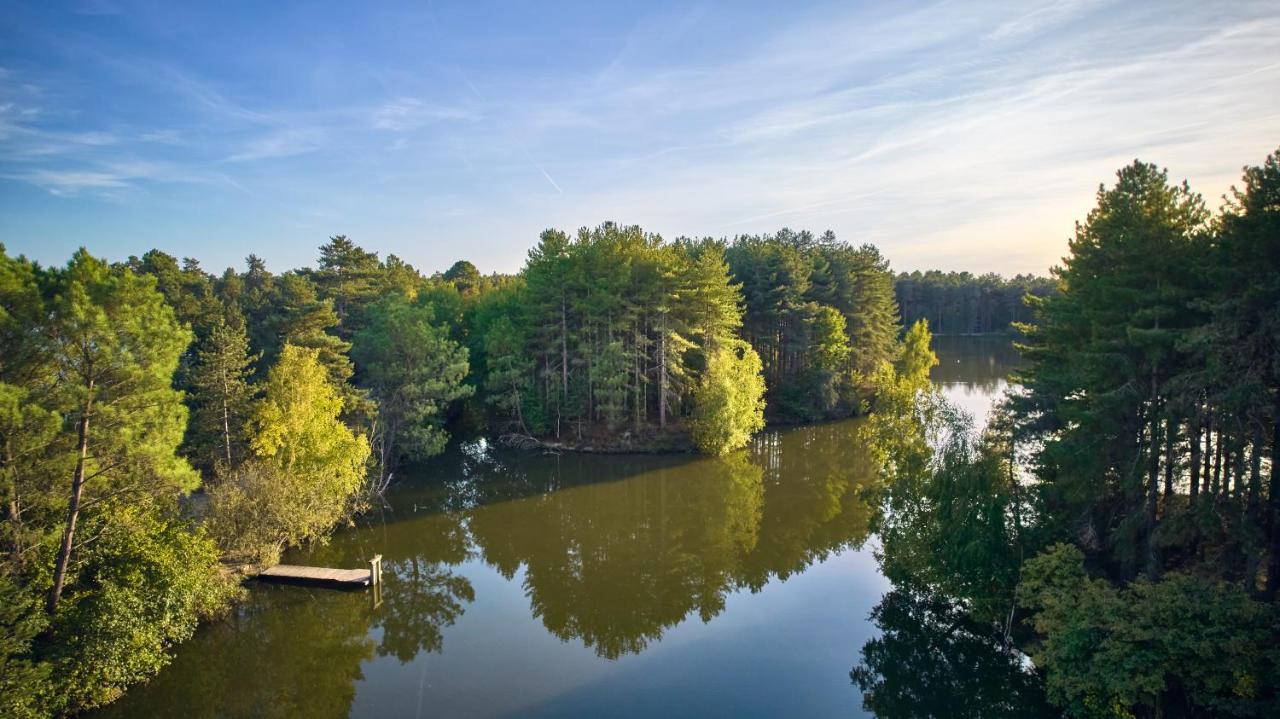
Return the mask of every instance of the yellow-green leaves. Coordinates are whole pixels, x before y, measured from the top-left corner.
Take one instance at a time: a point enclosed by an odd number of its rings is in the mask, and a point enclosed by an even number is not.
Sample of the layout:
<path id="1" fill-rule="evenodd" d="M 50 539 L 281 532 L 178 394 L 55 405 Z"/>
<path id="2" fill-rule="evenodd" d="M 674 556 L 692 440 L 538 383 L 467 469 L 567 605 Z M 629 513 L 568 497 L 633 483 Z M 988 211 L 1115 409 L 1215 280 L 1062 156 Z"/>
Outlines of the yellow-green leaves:
<path id="1" fill-rule="evenodd" d="M 691 423 L 692 437 L 699 450 L 708 454 L 720 455 L 745 446 L 753 434 L 764 427 L 764 395 L 765 387 L 760 358 L 749 345 L 741 341 L 735 341 L 718 348 L 708 359 L 707 367 L 694 393 L 694 413 Z"/>
<path id="2" fill-rule="evenodd" d="M 927 320 L 922 319 L 915 322 L 906 333 L 900 347 L 896 369 L 900 377 L 911 385 L 919 387 L 928 386 L 930 369 L 938 364 L 938 358 L 930 349 L 931 337 Z"/>
<path id="3" fill-rule="evenodd" d="M 285 344 L 277 364 L 269 371 L 265 393 L 253 410 L 254 437 L 251 446 L 258 459 L 236 470 L 213 493 L 214 531 L 226 547 L 269 558 L 273 549 L 322 537 L 349 513 L 363 483 L 370 449 L 366 438 L 351 431 L 338 419 L 344 405 L 315 350 Z"/>

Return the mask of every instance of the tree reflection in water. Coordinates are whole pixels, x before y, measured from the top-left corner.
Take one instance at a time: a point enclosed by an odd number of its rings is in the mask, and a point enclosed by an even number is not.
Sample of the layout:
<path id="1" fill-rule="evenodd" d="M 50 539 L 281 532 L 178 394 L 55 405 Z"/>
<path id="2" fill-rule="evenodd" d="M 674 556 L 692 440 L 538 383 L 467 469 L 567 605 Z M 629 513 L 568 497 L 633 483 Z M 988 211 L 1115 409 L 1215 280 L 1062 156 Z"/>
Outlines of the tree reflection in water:
<path id="1" fill-rule="evenodd" d="M 314 594 L 295 587 L 260 586 L 226 620 L 203 627 L 188 647 L 199 651 L 179 651 L 173 663 L 147 685 L 136 688 L 98 714 L 105 717 L 172 716 L 177 711 L 191 719 L 202 717 L 347 717 L 355 695 L 355 682 L 363 678 L 361 665 L 374 656 L 374 644 L 367 633 L 372 609 L 365 593 L 322 590 Z"/>
<path id="2" fill-rule="evenodd" d="M 868 438 L 881 451 L 879 509 L 875 523 L 881 544 L 876 556 L 881 572 L 894 585 L 870 614 L 881 635 L 866 641 L 850 677 L 862 692 L 863 708 L 884 719 L 903 717 L 1038 717 L 1055 715 L 1045 700 L 1042 679 L 1009 639 L 1020 631 L 1011 611 L 1023 543 L 1021 519 L 1029 509 L 1006 450 L 1009 439 L 1000 432 L 1005 425 L 999 409 L 982 435 L 974 430 L 972 419 L 947 402 L 936 388 L 910 395 L 891 417 L 882 412 L 863 425 Z"/>
<path id="3" fill-rule="evenodd" d="M 1006 647 L 1002 633 L 990 623 L 977 621 L 957 602 L 936 593 L 903 585 L 888 592 L 870 615 L 883 634 L 867 642 L 861 650 L 861 663 L 852 670 L 851 677 L 863 693 L 863 707 L 882 719 L 933 717 L 1053 717 L 1053 709 L 1046 704 L 1040 678 L 1023 663 L 1022 656 Z"/>

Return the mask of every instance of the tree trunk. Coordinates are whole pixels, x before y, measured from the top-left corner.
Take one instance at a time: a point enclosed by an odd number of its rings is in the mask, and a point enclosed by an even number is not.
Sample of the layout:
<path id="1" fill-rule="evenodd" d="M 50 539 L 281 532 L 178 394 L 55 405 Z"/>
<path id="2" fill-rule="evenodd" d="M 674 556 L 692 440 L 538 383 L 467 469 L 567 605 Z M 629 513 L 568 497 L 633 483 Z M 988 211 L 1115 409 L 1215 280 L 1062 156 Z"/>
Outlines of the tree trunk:
<path id="1" fill-rule="evenodd" d="M 1205 420 L 1204 434 L 1205 432 L 1202 475 L 1206 494 L 1212 494 L 1211 485 L 1211 470 L 1212 460 L 1214 453 L 1213 415 L 1211 411 Z"/>
<path id="2" fill-rule="evenodd" d="M 54 572 L 53 581 L 46 603 L 46 612 L 51 616 L 55 614 L 65 582 L 78 518 L 83 487 L 85 481 L 88 450 L 88 436 L 94 388 L 94 381 L 90 379 L 87 386 L 87 392 L 82 414 L 78 426 L 78 456 L 69 499 L 67 517 Z"/>
<path id="3" fill-rule="evenodd" d="M 1222 427 L 1218 425 L 1215 440 L 1212 480 L 1212 492 L 1215 502 L 1220 498 L 1221 486 L 1221 479 L 1223 459 L 1223 448 L 1224 440 Z"/>
<path id="4" fill-rule="evenodd" d="M 1160 426 L 1159 412 L 1153 408 L 1151 420 L 1148 454 L 1147 487 L 1144 514 L 1147 575 L 1154 581 L 1158 579 L 1160 572 L 1158 552 L 1156 545 L 1156 520 L 1159 495 Z"/>
<path id="5" fill-rule="evenodd" d="M 667 318 L 664 313 L 660 337 L 658 366 L 659 370 L 659 429 L 665 429 L 666 423 L 668 382 L 667 367 Z"/>
<path id="6" fill-rule="evenodd" d="M 1174 477 L 1174 469 L 1177 463 L 1175 455 L 1175 440 L 1178 424 L 1171 420 L 1166 423 L 1164 481 L 1164 504 L 1161 510 L 1161 518 L 1169 515 L 1171 499 L 1174 495 L 1173 481 Z"/>
<path id="7" fill-rule="evenodd" d="M 1272 437 L 1268 508 L 1266 523 L 1269 542 L 1269 557 L 1265 590 L 1265 596 L 1269 599 L 1273 599 L 1280 588 L 1280 468 L 1280 414 L 1280 388 L 1275 393 L 1272 417 Z"/>
<path id="8" fill-rule="evenodd" d="M 230 439 L 228 393 L 226 377 L 224 372 L 222 378 L 223 395 L 222 396 L 223 419 L 224 425 L 224 441 L 226 461 L 228 470 L 232 467 L 231 442 Z"/>
<path id="9" fill-rule="evenodd" d="M 1263 450 L 1263 435 L 1260 427 L 1254 431 L 1250 456 L 1249 480 L 1247 491 L 1247 502 L 1251 515 L 1256 515 L 1260 501 L 1261 491 L 1261 457 Z"/>
<path id="10" fill-rule="evenodd" d="M 567 379 L 568 371 L 567 340 L 567 318 L 565 301 L 562 295 L 561 312 L 561 349 L 562 371 L 562 395 L 561 404 L 567 406 L 567 395 L 568 383 Z"/>
<path id="11" fill-rule="evenodd" d="M 1235 448 L 1233 468 L 1234 484 L 1234 497 L 1240 505 L 1241 513 L 1245 511 L 1245 486 L 1246 482 L 1245 473 L 1245 462 L 1244 457 L 1245 447 L 1244 442 L 1242 439 Z"/>
<path id="12" fill-rule="evenodd" d="M 1199 408 L 1197 408 L 1191 435 L 1189 439 L 1190 457 L 1190 463 L 1189 467 L 1190 473 L 1189 503 L 1193 508 L 1197 502 L 1199 491 L 1201 452 L 1201 435 L 1203 428 L 1202 416 Z"/>

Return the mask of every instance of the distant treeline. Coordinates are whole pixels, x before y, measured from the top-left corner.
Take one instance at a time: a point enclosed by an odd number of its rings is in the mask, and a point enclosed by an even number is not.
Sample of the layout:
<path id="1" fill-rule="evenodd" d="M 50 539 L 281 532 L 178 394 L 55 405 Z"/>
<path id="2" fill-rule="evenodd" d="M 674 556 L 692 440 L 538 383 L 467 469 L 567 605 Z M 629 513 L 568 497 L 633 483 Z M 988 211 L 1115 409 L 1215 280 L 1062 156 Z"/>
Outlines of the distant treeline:
<path id="1" fill-rule="evenodd" d="M 967 272 L 946 272 L 931 270 L 898 274 L 895 283 L 895 293 L 904 326 L 921 319 L 927 320 L 934 334 L 979 334 L 1009 332 L 1013 323 L 1028 323 L 1033 321 L 1033 310 L 1022 299 L 1027 295 L 1046 297 L 1056 292 L 1056 284 L 1052 278 L 1021 274 L 1007 279 L 993 272 L 977 276 Z"/>

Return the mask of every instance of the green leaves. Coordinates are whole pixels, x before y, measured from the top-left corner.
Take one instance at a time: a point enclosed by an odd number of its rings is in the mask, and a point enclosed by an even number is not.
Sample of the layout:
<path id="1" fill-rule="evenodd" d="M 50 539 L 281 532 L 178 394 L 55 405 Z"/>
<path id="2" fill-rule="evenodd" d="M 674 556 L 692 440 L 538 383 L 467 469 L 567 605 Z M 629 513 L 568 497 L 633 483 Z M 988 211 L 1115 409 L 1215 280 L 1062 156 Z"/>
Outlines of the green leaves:
<path id="1" fill-rule="evenodd" d="M 229 589 L 218 570 L 215 546 L 199 531 L 177 520 L 179 495 L 196 487 L 200 478 L 177 452 L 188 420 L 181 393 L 173 389 L 174 374 L 193 335 L 178 322 L 151 275 L 140 275 L 128 266 L 106 264 L 81 249 L 63 269 L 43 270 L 23 260 L 0 255 L 0 329 L 8 343 L 0 371 L 0 483 L 5 496 L 0 589 L 6 609 L 0 634 L 0 660 L 5 680 L 23 681 L 21 688 L 3 686 L 4 695 L 20 694 L 21 700 L 5 698 L 0 710 L 19 716 L 74 712 L 114 699 L 127 685 L 148 678 L 168 662 L 170 648 L 191 634 L 198 620 L 225 607 Z M 175 284 L 186 281 L 170 258 L 149 254 L 147 260 Z M 61 592 L 38 617 L 30 611 L 55 582 Z"/>
<path id="2" fill-rule="evenodd" d="M 84 574 L 90 590 L 71 595 L 64 615 L 59 617 L 53 634 L 52 666 L 62 691 L 58 699 L 62 709 L 89 708 L 114 700 L 128 685 L 151 677 L 169 662 L 169 649 L 191 637 L 199 621 L 222 611 L 235 590 L 220 574 L 215 545 L 201 532 L 174 520 L 160 518 L 137 508 L 124 505 L 114 507 L 109 521 L 93 522 L 92 529 L 101 537 L 85 558 Z"/>
<path id="3" fill-rule="evenodd" d="M 323 538 L 354 509 L 365 478 L 370 449 L 366 438 L 351 431 L 338 419 L 344 405 L 314 350 L 285 345 L 278 362 L 269 372 L 263 396 L 253 408 L 251 447 L 256 458 L 230 471 L 210 490 L 210 529 L 224 549 L 253 559 L 272 561 L 283 547 Z"/>
<path id="4" fill-rule="evenodd" d="M 722 455 L 745 446 L 753 434 L 764 427 L 764 382 L 760 360 L 754 350 L 744 342 L 739 341 L 719 347 L 707 360 L 707 366 L 694 393 L 694 414 L 690 424 L 692 437 L 699 450 L 707 454 Z"/>
<path id="5" fill-rule="evenodd" d="M 1274 607 L 1251 599 L 1239 588 L 1184 574 L 1171 574 L 1156 583 L 1141 579 L 1121 588 L 1086 575 L 1081 551 L 1060 543 L 1026 563 L 1018 596 L 1021 604 L 1035 612 L 1034 627 L 1042 638 L 1031 653 L 1037 664 L 1046 668 L 1049 696 L 1079 716 L 1106 716 L 1144 706 L 1155 706 L 1173 696 L 1210 711 L 1235 716 L 1269 716 L 1273 708 L 1266 697 L 1275 690 L 1278 655 L 1272 645 L 1280 618 Z"/>
<path id="6" fill-rule="evenodd" d="M 443 429 L 444 414 L 450 403 L 472 395 L 475 388 L 463 383 L 469 371 L 468 350 L 448 338 L 446 329 L 432 324 L 432 308 L 392 297 L 370 309 L 368 327 L 356 335 L 353 355 L 362 368 L 362 378 L 377 403 L 379 428 L 387 444 L 382 459 L 388 472 L 401 455 L 423 460 L 442 451 L 449 436 Z"/>

